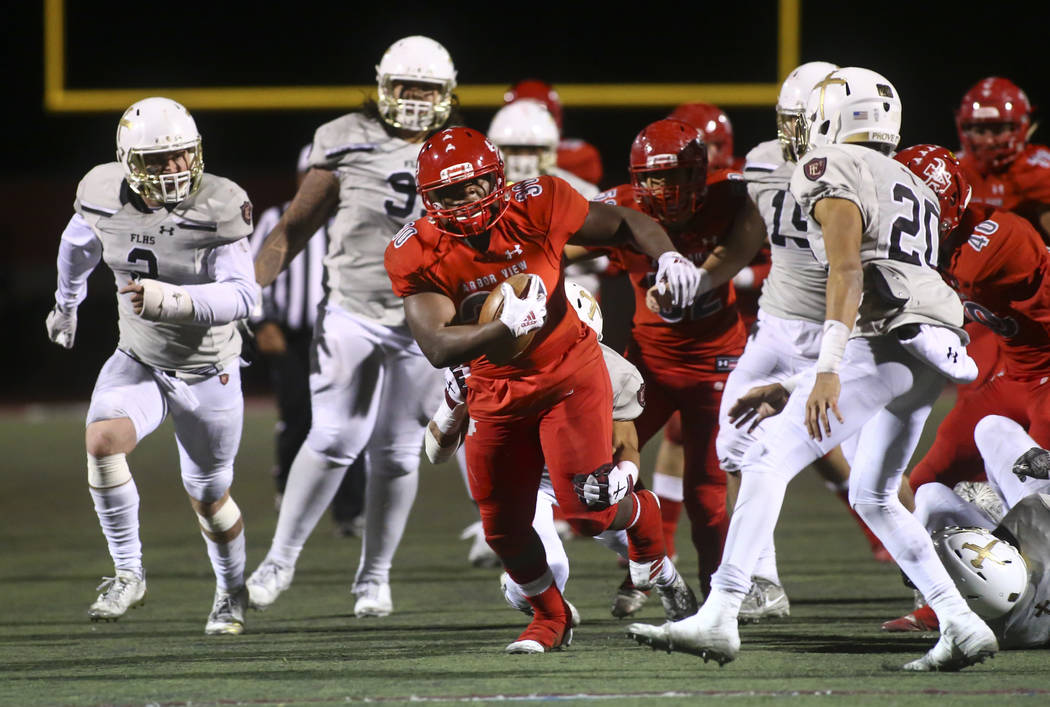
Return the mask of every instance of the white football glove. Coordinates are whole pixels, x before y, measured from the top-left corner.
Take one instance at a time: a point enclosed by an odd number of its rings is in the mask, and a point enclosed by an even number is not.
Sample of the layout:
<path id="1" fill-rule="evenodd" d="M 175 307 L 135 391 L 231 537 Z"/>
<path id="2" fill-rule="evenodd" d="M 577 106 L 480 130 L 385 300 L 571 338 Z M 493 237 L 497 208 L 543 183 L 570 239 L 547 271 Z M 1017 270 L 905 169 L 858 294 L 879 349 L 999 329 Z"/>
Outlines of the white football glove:
<path id="1" fill-rule="evenodd" d="M 512 333 L 516 338 L 542 327 L 545 322 L 547 314 L 546 305 L 546 289 L 542 279 L 535 275 L 529 274 L 530 284 L 524 297 L 517 297 L 512 287 L 506 281 L 499 286 L 503 295 L 503 304 L 499 319 Z"/>
<path id="2" fill-rule="evenodd" d="M 638 468 L 632 461 L 624 460 L 617 465 L 607 464 L 589 474 L 577 474 L 573 480 L 575 489 L 580 499 L 591 509 L 601 510 L 617 504 L 625 498 L 627 494 L 633 491 L 634 483 L 638 476 Z"/>
<path id="3" fill-rule="evenodd" d="M 77 323 L 76 309 L 68 312 L 64 311 L 56 304 L 46 318 L 45 326 L 50 340 L 68 350 L 73 347 Z"/>
<path id="4" fill-rule="evenodd" d="M 691 261 L 681 254 L 675 251 L 666 251 L 658 259 L 658 269 L 656 277 L 656 284 L 664 283 L 671 293 L 673 305 L 685 308 L 691 306 L 700 289 L 701 281 L 701 271 Z"/>
<path id="5" fill-rule="evenodd" d="M 455 366 L 444 369 L 445 385 L 445 389 L 446 397 L 453 403 L 457 405 L 462 404 L 466 402 L 467 387 L 467 379 L 471 376 L 470 366 L 466 364 Z"/>

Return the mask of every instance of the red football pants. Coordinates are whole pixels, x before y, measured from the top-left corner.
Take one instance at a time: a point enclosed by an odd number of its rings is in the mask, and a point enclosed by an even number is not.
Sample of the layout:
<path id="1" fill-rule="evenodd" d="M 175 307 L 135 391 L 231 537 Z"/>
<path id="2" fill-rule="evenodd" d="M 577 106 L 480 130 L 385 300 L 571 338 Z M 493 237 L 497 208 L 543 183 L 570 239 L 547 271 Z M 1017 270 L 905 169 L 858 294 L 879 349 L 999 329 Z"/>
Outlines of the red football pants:
<path id="1" fill-rule="evenodd" d="M 501 559 L 513 579 L 523 585 L 537 579 L 546 569 L 542 546 L 532 526 L 538 489 L 545 460 L 558 502 L 565 515 L 581 532 L 594 535 L 606 529 L 616 516 L 617 506 L 599 511 L 592 510 L 580 501 L 573 488 L 572 479 L 575 474 L 589 473 L 612 460 L 612 391 L 609 375 L 601 357 L 575 374 L 570 394 L 538 412 L 511 418 L 474 420 L 465 441 L 465 447 L 471 495 L 478 504 L 487 542 Z"/>
<path id="2" fill-rule="evenodd" d="M 1037 443 L 1044 448 L 1050 445 L 1050 381 L 1043 379 L 1017 381 L 998 375 L 976 389 L 963 392 L 952 409 L 940 424 L 935 441 L 929 451 L 910 474 L 909 483 L 913 490 L 926 483 L 936 481 L 952 487 L 960 481 L 984 480 L 986 477 L 982 460 L 974 440 L 974 430 L 977 423 L 986 415 L 1000 415 L 1011 419 L 1023 426 Z"/>

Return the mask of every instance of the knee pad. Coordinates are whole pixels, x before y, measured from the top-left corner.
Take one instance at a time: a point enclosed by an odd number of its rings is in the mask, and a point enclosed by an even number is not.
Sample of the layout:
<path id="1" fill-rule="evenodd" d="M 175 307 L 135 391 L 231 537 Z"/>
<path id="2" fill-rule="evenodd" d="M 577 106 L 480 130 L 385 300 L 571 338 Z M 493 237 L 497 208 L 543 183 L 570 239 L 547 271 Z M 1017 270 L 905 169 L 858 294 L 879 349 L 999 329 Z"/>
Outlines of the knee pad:
<path id="1" fill-rule="evenodd" d="M 197 513 L 198 520 L 202 531 L 211 536 L 221 536 L 236 526 L 241 520 L 241 513 L 239 507 L 230 496 L 223 505 L 211 516 L 205 516 Z"/>
<path id="2" fill-rule="evenodd" d="M 133 479 L 124 453 L 97 457 L 87 454 L 87 469 L 88 483 L 92 488 L 101 489 L 117 487 Z"/>
<path id="3" fill-rule="evenodd" d="M 369 476 L 378 475 L 388 477 L 407 476 L 418 472 L 420 461 L 420 453 L 418 441 L 413 445 L 395 445 L 383 447 L 377 449 L 369 448 Z"/>
<path id="4" fill-rule="evenodd" d="M 228 490 L 232 484 L 234 474 L 232 466 L 228 466 L 212 470 L 206 473 L 198 469 L 191 471 L 183 470 L 182 477 L 184 488 L 190 497 L 200 502 L 211 503 L 221 499 Z"/>
<path id="5" fill-rule="evenodd" d="M 362 449 L 352 450 L 348 441 L 355 436 L 336 426 L 319 425 L 315 422 L 309 432 L 305 443 L 313 452 L 331 462 L 344 466 L 348 466 L 356 460 Z"/>

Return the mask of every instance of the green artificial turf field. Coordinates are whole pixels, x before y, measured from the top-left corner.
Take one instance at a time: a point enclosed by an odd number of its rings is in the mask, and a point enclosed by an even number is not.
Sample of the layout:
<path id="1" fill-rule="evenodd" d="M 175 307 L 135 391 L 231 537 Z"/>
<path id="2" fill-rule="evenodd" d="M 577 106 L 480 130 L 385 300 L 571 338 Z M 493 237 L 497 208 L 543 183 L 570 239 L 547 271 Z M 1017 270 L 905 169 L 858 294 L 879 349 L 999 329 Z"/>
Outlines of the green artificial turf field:
<path id="1" fill-rule="evenodd" d="M 725 696 L 736 705 L 756 703 L 983 704 L 1050 701 L 1045 651 L 1008 652 L 958 674 L 908 675 L 885 669 L 918 657 L 935 642 L 932 636 L 880 633 L 879 623 L 909 611 L 912 597 L 895 568 L 873 561 L 863 536 L 842 505 L 811 472 L 805 472 L 790 486 L 777 537 L 780 571 L 793 604 L 790 618 L 741 628 L 743 649 L 737 660 L 721 668 L 691 656 L 653 652 L 623 637 L 625 624 L 609 615 L 609 603 L 622 574 L 610 553 L 588 539 L 567 543 L 573 571 L 567 593 L 584 618 L 569 650 L 538 656 L 505 656 L 501 650 L 524 626 L 528 618 L 506 607 L 498 588 L 498 571 L 470 568 L 459 532 L 475 518 L 455 466 L 422 468 L 419 496 L 391 576 L 395 613 L 383 619 L 355 619 L 349 590 L 361 541 L 333 536 L 330 518 L 324 518 L 303 552 L 292 588 L 266 613 L 249 612 L 247 633 L 239 637 L 205 637 L 202 630 L 215 586 L 196 522 L 181 486 L 171 425 L 166 423 L 128 458 L 142 495 L 141 522 L 149 590 L 146 605 L 114 623 L 91 623 L 85 615 L 101 576 L 113 572 L 85 484 L 82 409 L 0 416 L 4 490 L 0 503 L 0 705 L 213 705 L 335 704 L 353 702 L 542 700 L 671 704 Z M 263 559 L 275 524 L 270 476 L 273 409 L 256 403 L 248 411 L 233 491 L 246 521 L 249 572 Z M 677 538 L 683 573 L 695 589 L 695 564 L 684 519 Z M 655 596 L 636 618 L 655 623 L 664 620 Z"/>

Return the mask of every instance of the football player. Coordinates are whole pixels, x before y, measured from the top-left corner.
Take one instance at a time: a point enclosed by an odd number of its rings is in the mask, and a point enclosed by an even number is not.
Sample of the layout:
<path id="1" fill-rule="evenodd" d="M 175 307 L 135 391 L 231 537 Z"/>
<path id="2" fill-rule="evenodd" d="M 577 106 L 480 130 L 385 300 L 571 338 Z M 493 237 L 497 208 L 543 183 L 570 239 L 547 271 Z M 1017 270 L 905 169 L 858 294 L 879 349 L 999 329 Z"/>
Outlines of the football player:
<path id="1" fill-rule="evenodd" d="M 310 378 L 313 423 L 292 465 L 269 553 L 248 580 L 253 608 L 265 609 L 290 586 L 299 554 L 324 511 L 331 502 L 350 465 L 366 452 L 365 527 L 360 560 L 353 584 L 355 616 L 387 616 L 393 609 L 388 574 L 417 491 L 420 446 L 432 396 L 440 391 L 441 377 L 427 362 L 409 332 L 400 298 L 393 293 L 383 265 L 383 252 L 392 234 L 421 214 L 414 176 L 418 151 L 426 136 L 450 121 L 455 105 L 456 70 L 446 49 L 429 37 L 411 36 L 395 41 L 377 65 L 378 101 L 321 126 L 315 133 L 309 170 L 294 199 L 259 250 L 255 277 L 267 287 L 331 215 L 329 252 L 325 262 L 328 293 L 321 318 L 315 329 L 316 358 Z"/>
<path id="2" fill-rule="evenodd" d="M 707 169 L 707 149 L 698 130 L 680 120 L 666 119 L 651 123 L 638 133 L 630 150 L 631 182 L 600 194 L 594 199 L 625 206 L 654 217 L 668 232 L 677 248 L 699 267 L 701 278 L 699 295 L 691 307 L 676 306 L 659 293 L 656 263 L 649 256 L 624 249 L 611 253 L 612 264 L 628 273 L 635 296 L 635 311 L 627 358 L 641 371 L 646 383 L 647 406 L 635 423 L 642 446 L 663 427 L 676 410 L 681 412 L 684 465 L 683 503 L 691 523 L 691 537 L 699 558 L 699 581 L 705 594 L 718 561 L 728 522 L 726 510 L 726 478 L 718 463 L 715 446 L 720 397 L 727 377 L 744 347 L 746 335 L 729 279 L 751 261 L 765 239 L 765 226 L 739 172 Z M 615 615 L 628 608 L 626 599 L 633 589 L 625 584 Z M 654 490 L 661 491 L 658 478 Z"/>
<path id="3" fill-rule="evenodd" d="M 979 506 L 963 500 L 947 486 L 936 482 L 923 485 L 915 494 L 916 515 L 940 545 L 964 528 L 991 530 L 990 535 L 968 543 L 957 543 L 941 556 L 948 570 L 975 610 L 987 619 L 1003 649 L 1042 647 L 1050 641 L 1050 612 L 1045 611 L 1050 594 L 1050 517 L 1049 492 L 1050 452 L 1040 447 L 1016 421 L 991 414 L 976 425 L 974 436 L 985 463 L 992 492 L 1001 505 L 995 518 Z M 938 617 L 928 605 L 923 605 L 908 615 L 882 624 L 885 631 L 935 631 L 939 629 Z M 1023 558 L 1001 557 L 993 549 L 1000 544 L 1015 547 Z"/>
<path id="4" fill-rule="evenodd" d="M 603 176 L 603 167 L 600 153 L 595 146 L 579 138 L 559 137 L 556 162 L 558 167 L 575 175 L 588 183 L 596 185 L 600 184 Z M 523 98 L 538 100 L 545 105 L 555 121 L 560 135 L 563 129 L 563 106 L 556 90 L 547 82 L 535 79 L 525 79 L 511 86 L 504 94 L 504 103 L 508 104 Z"/>
<path id="5" fill-rule="evenodd" d="M 614 461 L 636 480 L 640 458 L 633 420 L 640 414 L 644 406 L 644 386 L 641 375 L 636 368 L 613 350 L 601 343 L 603 323 L 602 311 L 595 297 L 576 282 L 565 281 L 566 297 L 581 320 L 595 332 L 609 373 L 613 391 L 613 439 Z M 428 424 L 425 448 L 431 463 L 440 463 L 448 459 L 459 447 L 469 419 L 465 401 L 468 376 L 446 369 L 446 394 Z M 547 561 L 558 589 L 564 593 L 569 574 L 569 565 L 563 542 L 555 522 L 556 495 L 548 472 L 545 468 L 537 496 L 536 511 L 532 525 L 543 543 Z M 696 598 L 679 574 L 671 584 L 656 586 L 668 618 L 674 620 L 690 615 L 697 610 Z M 500 578 L 501 589 L 510 607 L 531 615 L 532 608 L 520 586 L 505 571 Z M 625 531 L 619 530 L 602 532 L 595 539 L 619 554 L 628 563 L 628 545 Z M 567 600 L 573 619 L 573 627 L 579 624 L 579 615 Z M 584 493 L 600 493 L 600 489 L 584 489 Z"/>
<path id="6" fill-rule="evenodd" d="M 850 480 L 850 502 L 883 543 L 892 557 L 937 612 L 944 628 L 939 641 L 926 655 L 903 666 L 911 671 L 956 670 L 985 659 L 999 649 L 993 631 L 969 607 L 936 556 L 929 534 L 897 498 L 899 482 L 945 379 L 972 380 L 977 371 L 962 342 L 962 304 L 936 271 L 938 202 L 931 190 L 905 167 L 888 156 L 899 142 L 901 104 L 894 86 L 882 76 L 865 68 L 851 67 L 836 70 L 817 83 L 806 102 L 808 149 L 792 175 L 790 188 L 805 217 L 814 219 L 822 228 L 808 237 L 814 256 L 828 267 L 823 330 L 817 363 L 786 386 L 794 389 L 783 411 L 742 459 L 742 480 L 722 560 L 705 603 L 695 616 L 659 627 L 633 623 L 627 633 L 641 642 L 694 654 L 723 663 L 734 659 L 740 648 L 737 613 L 748 592 L 757 558 L 772 536 L 788 481 L 805 467 L 854 435 L 859 434 Z"/>
<path id="7" fill-rule="evenodd" d="M 241 338 L 235 322 L 248 316 L 258 300 L 247 237 L 252 233 L 252 206 L 245 192 L 231 181 L 204 172 L 201 135 L 185 107 L 164 97 L 149 97 L 131 105 L 120 119 L 116 135 L 116 161 L 94 167 L 78 184 L 73 214 L 59 246 L 56 305 L 45 321 L 50 340 L 68 349 L 74 345 L 77 309 L 85 297 L 88 277 L 102 259 L 114 274 L 117 290 L 119 337 L 117 348 L 98 374 L 87 415 L 86 440 L 88 486 L 115 568 L 114 576 L 105 578 L 88 612 L 91 620 L 115 620 L 144 602 L 146 590 L 138 516 L 140 498 L 126 456 L 171 413 L 179 453 L 182 481 L 197 517 L 216 579 L 215 599 L 205 627 L 206 634 L 241 634 L 248 597 L 244 586 L 245 544 L 241 512 L 229 493 L 242 426 L 243 404 L 240 381 Z"/>
<path id="8" fill-rule="evenodd" d="M 611 465 L 612 388 L 594 332 L 581 321 L 562 293 L 562 251 L 568 242 L 592 246 L 629 245 L 660 262 L 658 277 L 677 306 L 691 305 L 701 280 L 697 270 L 673 245 L 656 223 L 632 211 L 587 201 L 561 178 L 546 176 L 506 186 L 503 161 L 497 148 L 479 131 L 450 127 L 427 140 L 420 151 L 417 181 L 428 216 L 403 227 L 387 248 L 385 262 L 395 292 L 403 298 L 408 325 L 431 364 L 443 368 L 469 362 L 471 371 L 466 395 L 472 421 L 465 442 L 471 493 L 479 507 L 488 544 L 499 555 L 508 574 L 521 586 L 534 612 L 530 625 L 506 650 L 511 653 L 548 651 L 571 641 L 570 613 L 546 563 L 542 544 L 531 526 L 545 460 L 560 507 L 579 531 L 592 536 L 610 528 L 627 530 L 632 578 L 646 588 L 674 580 L 672 568 L 666 561 L 657 499 L 650 491 L 632 491 L 633 479 L 620 467 Z M 485 353 L 535 331 L 530 347 L 504 366 L 490 362 Z M 495 320 L 478 324 L 478 314 L 492 289 L 499 287 L 503 302 Z M 599 496 L 585 502 L 573 485 L 585 485 L 591 476 L 598 480 Z M 519 297 L 503 279 L 526 272 L 529 281 Z"/>
<path id="9" fill-rule="evenodd" d="M 949 150 L 935 145 L 919 145 L 902 150 L 894 158 L 906 165 L 936 193 L 940 203 L 940 270 L 962 297 L 967 318 L 992 332 L 998 341 L 1000 373 L 960 395 L 940 427 L 933 446 L 911 472 L 909 482 L 913 491 L 934 480 L 953 488 L 958 482 L 980 480 L 985 469 L 974 436 L 975 425 L 987 415 L 1002 415 L 1022 424 L 1038 446 L 1050 447 L 1050 255 L 1032 224 L 1019 216 L 984 203 L 973 203 L 965 169 Z"/>

